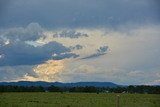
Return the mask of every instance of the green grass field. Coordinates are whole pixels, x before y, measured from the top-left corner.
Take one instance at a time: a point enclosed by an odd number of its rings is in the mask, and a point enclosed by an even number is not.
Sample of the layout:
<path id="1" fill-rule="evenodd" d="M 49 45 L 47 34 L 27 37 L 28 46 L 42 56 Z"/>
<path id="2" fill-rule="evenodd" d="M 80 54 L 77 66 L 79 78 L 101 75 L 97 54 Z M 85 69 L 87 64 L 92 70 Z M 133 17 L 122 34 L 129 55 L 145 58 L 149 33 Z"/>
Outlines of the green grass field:
<path id="1" fill-rule="evenodd" d="M 0 107 L 116 107 L 116 102 L 117 97 L 115 96 L 118 94 L 99 93 L 101 94 L 91 93 L 48 93 L 0 93 Z M 146 94 L 119 94 L 120 96 L 120 107 L 160 107 L 160 95 Z"/>

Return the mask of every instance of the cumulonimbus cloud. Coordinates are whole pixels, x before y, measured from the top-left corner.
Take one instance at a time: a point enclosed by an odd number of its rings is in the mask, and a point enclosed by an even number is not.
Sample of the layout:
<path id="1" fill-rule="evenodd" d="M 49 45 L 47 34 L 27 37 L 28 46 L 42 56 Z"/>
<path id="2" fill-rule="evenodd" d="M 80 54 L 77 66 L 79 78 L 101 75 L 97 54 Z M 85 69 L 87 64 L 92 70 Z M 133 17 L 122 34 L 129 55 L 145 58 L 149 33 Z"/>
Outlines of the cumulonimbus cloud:
<path id="1" fill-rule="evenodd" d="M 71 49 L 67 47 L 63 46 L 64 45 L 55 41 L 50 42 L 46 44 L 40 45 L 36 45 L 35 41 L 40 38 L 43 37 L 43 30 L 39 24 L 35 23 L 31 23 L 25 28 L 17 28 L 2 30 L 1 32 L 0 39 L 1 37 L 0 44 L 0 66 L 11 66 L 26 65 L 30 65 L 39 64 L 44 62 L 50 59 L 54 59 L 58 60 L 66 58 L 74 57 L 74 58 L 79 56 L 71 52 Z M 55 54 L 56 54 L 56 56 L 52 56 Z"/>
<path id="2" fill-rule="evenodd" d="M 28 66 L 32 67 L 31 72 L 25 71 L 17 76 L 17 75 L 11 77 L 9 75 L 17 73 L 16 70 L 16 66 L 24 66 L 19 64 L 21 63 L 15 61 L 15 66 L 11 66 L 11 63 L 8 64 L 9 68 L 5 65 L 1 63 L 1 68 L 4 68 L 0 72 L 3 72 L 8 80 L 24 80 L 40 80 L 41 76 L 44 80 L 48 76 L 42 76 L 43 72 L 39 73 L 39 71 L 35 72 L 32 70 L 38 66 L 47 65 L 48 60 L 60 60 L 64 61 L 64 58 L 68 58 L 64 64 L 65 69 L 63 69 L 46 79 L 48 81 L 54 81 L 58 80 L 65 81 L 88 81 L 92 80 L 97 81 L 112 81 L 117 83 L 126 84 L 145 84 L 154 83 L 158 84 L 159 76 L 159 61 L 160 51 L 158 47 L 160 39 L 159 25 L 143 25 L 145 26 L 132 27 L 124 26 L 120 29 L 116 30 L 110 28 L 92 29 L 77 29 L 76 28 L 77 32 L 82 32 L 88 35 L 88 37 L 70 38 L 66 38 L 62 37 L 56 38 L 52 36 L 55 32 L 60 32 L 53 30 L 47 30 L 43 32 L 43 36 L 36 40 L 31 42 L 19 42 L 9 43 L 8 44 L 6 40 L 0 47 L 5 53 L 9 53 L 9 50 L 13 50 L 10 53 L 19 53 L 17 49 L 22 50 L 24 49 L 24 54 L 34 54 L 32 58 L 33 61 L 30 60 L 29 62 L 33 62 Z M 6 61 L 10 61 L 14 59 L 14 55 L 9 54 L 7 55 L 11 57 Z M 42 56 L 46 56 L 44 60 L 39 60 Z M 94 57 L 90 57 L 83 60 L 80 59 L 94 55 Z M 34 62 L 33 58 L 37 59 L 34 61 L 45 61 L 43 62 Z M 0 60 L 6 57 L 4 55 L 3 58 L 1 56 Z M 78 45 L 78 49 L 74 46 Z M 79 46 L 83 46 L 79 50 Z M 4 72 L 5 68 L 8 72 Z M 95 44 L 95 40 L 97 41 Z M 16 47 L 15 49 L 12 47 Z"/>

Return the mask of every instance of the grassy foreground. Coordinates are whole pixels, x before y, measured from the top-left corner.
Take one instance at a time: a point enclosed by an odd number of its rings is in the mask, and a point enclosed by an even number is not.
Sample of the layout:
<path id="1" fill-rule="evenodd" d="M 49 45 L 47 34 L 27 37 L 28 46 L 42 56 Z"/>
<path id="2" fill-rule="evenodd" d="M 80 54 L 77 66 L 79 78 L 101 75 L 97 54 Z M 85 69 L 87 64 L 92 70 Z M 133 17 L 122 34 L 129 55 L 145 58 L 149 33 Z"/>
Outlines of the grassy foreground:
<path id="1" fill-rule="evenodd" d="M 101 94 L 91 93 L 48 93 L 0 93 L 0 107 L 116 107 L 116 102 L 117 97 L 115 96 L 118 94 L 99 93 Z M 120 96 L 120 107 L 160 107 L 160 95 L 146 94 L 119 94 Z"/>

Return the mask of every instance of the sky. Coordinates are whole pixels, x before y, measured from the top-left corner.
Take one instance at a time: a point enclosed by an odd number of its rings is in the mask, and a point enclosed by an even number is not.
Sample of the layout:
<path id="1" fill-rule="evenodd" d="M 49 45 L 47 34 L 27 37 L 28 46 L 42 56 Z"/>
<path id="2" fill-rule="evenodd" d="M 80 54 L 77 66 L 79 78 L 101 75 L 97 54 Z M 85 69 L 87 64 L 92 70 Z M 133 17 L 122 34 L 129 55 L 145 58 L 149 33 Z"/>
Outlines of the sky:
<path id="1" fill-rule="evenodd" d="M 42 81 L 53 82 L 57 81 L 62 82 L 80 82 L 85 81 L 112 82 L 124 85 L 160 85 L 160 9 L 160 0 L 1 0 L 0 3 L 0 82 L 23 81 Z"/>

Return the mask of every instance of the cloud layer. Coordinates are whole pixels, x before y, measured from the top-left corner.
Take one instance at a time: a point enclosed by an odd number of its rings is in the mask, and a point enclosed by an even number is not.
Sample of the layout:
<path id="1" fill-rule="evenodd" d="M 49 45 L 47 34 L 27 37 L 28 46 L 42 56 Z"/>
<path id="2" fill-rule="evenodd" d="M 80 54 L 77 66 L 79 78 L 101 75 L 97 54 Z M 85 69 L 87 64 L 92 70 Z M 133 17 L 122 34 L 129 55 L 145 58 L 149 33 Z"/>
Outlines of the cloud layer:
<path id="1" fill-rule="evenodd" d="M 39 81 L 37 80 L 46 81 L 60 81 L 64 82 L 87 81 L 110 81 L 121 84 L 159 84 L 160 78 L 160 47 L 159 49 L 160 41 L 160 27 L 159 0 L 91 0 L 18 0 L 1 0 L 0 3 L 0 74 L 0 81 L 15 81 L 24 80 Z"/>
<path id="2" fill-rule="evenodd" d="M 160 77 L 159 73 L 160 53 L 160 49 L 158 48 L 160 39 L 159 25 L 146 25 L 142 26 L 137 26 L 131 27 L 125 26 L 126 29 L 124 31 L 124 26 L 116 30 L 108 28 L 92 29 L 75 29 L 74 31 L 82 34 L 86 34 L 89 36 L 85 37 L 74 38 L 58 37 L 52 36 L 64 30 L 48 30 L 42 29 L 42 32 L 38 39 L 29 41 L 26 39 L 29 42 L 23 41 L 17 41 L 17 39 L 14 39 L 10 42 L 10 38 L 5 38 L 0 47 L 1 51 L 1 55 L 0 62 L 1 67 L 0 72 L 3 74 L 0 81 L 5 81 L 28 80 L 37 81 L 37 80 L 70 82 L 77 81 L 112 81 L 121 84 L 159 84 L 158 82 Z M 56 68 L 62 65 L 61 70 Z M 6 33 L 1 32 L 4 36 Z M 9 39 L 9 42 L 4 41 Z M 20 73 L 19 69 L 23 70 Z M 68 31 L 72 31 L 69 28 Z M 20 38 L 16 36 L 15 36 L 15 38 Z M 27 69 L 27 71 L 21 68 Z M 61 65 L 56 65 L 56 63 L 59 64 Z M 55 73 L 54 71 L 57 69 Z"/>
<path id="3" fill-rule="evenodd" d="M 79 27 L 85 27 L 110 26 L 115 27 L 121 25 L 125 23 L 129 23 L 131 22 L 143 24 L 144 23 L 159 23 L 159 17 L 160 19 L 159 10 L 160 10 L 159 5 L 160 4 L 159 0 L 105 0 L 99 0 L 101 1 L 95 0 L 49 0 L 17 0 L 11 1 L 13 0 L 1 0 L 0 4 L 0 28 L 18 26 L 23 26 L 28 24 L 29 23 L 33 22 L 37 22 L 43 26 L 48 27 L 46 28 L 51 28 L 72 27 L 70 28 Z"/>

